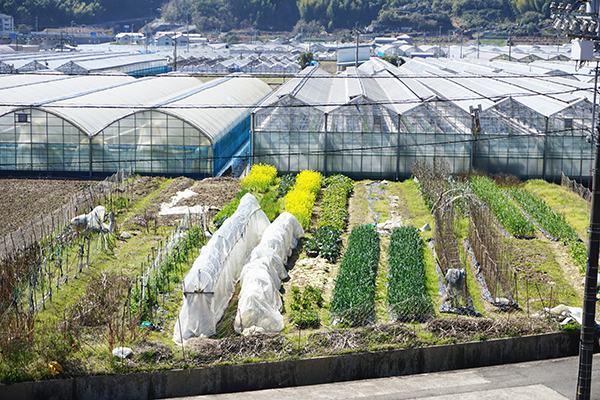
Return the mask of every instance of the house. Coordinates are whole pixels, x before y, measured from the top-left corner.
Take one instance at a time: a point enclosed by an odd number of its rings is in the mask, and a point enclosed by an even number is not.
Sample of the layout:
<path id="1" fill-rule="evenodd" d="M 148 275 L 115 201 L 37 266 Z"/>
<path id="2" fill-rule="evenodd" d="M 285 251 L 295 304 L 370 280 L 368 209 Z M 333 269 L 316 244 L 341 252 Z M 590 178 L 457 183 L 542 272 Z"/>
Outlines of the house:
<path id="1" fill-rule="evenodd" d="M 0 33 L 3 33 L 14 32 L 14 19 L 12 16 L 0 13 Z"/>
<path id="2" fill-rule="evenodd" d="M 130 32 L 123 32 L 118 34 L 117 34 L 115 38 L 117 43 L 124 44 L 133 44 L 143 42 L 145 38 L 144 34 L 140 33 Z"/>

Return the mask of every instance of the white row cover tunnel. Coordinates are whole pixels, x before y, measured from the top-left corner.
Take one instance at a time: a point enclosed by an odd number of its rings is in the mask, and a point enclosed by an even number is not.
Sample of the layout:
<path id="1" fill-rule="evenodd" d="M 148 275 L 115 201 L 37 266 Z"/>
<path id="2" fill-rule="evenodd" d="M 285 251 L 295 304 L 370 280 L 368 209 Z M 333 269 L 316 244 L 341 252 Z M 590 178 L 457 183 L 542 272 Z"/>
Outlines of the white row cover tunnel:
<path id="1" fill-rule="evenodd" d="M 173 340 L 180 344 L 193 337 L 209 337 L 215 335 L 217 324 L 222 317 L 233 295 L 237 283 L 242 277 L 235 327 L 238 333 L 250 328 L 256 331 L 280 331 L 283 327 L 283 319 L 280 313 L 282 302 L 278 291 L 281 286 L 281 280 L 287 277 L 285 263 L 293 248 L 304 234 L 303 230 L 298 221 L 290 213 L 283 213 L 271 224 L 254 196 L 249 193 L 243 196 L 235 213 L 227 219 L 202 250 L 183 282 L 184 302 L 174 331 Z"/>

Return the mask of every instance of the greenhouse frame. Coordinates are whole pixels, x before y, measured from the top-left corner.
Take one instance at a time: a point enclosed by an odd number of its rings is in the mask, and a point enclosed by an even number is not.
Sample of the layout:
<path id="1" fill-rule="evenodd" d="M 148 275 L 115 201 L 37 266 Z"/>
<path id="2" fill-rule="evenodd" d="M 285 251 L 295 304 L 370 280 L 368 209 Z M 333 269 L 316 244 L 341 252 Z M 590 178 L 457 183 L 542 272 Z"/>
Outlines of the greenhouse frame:
<path id="1" fill-rule="evenodd" d="M 396 67 L 382 60 L 373 58 L 357 69 L 352 67 L 333 76 L 315 66 L 306 68 L 261 102 L 252 112 L 252 162 L 273 164 L 281 174 L 294 173 L 304 169 L 316 170 L 328 175 L 340 173 L 356 179 L 402 179 L 410 177 L 414 161 L 421 160 L 431 162 L 437 158 L 445 158 L 455 173 L 466 172 L 474 169 L 492 173 L 511 173 L 523 179 L 539 178 L 559 182 L 562 173 L 582 181 L 589 179 L 592 151 L 591 141 L 593 104 L 593 85 L 573 78 L 572 74 L 527 74 L 506 70 L 501 71 L 462 61 L 454 62 L 461 71 L 444 68 L 437 59 L 412 60 L 402 67 Z"/>
<path id="2" fill-rule="evenodd" d="M 38 76 L 34 79 L 27 75 L 21 83 L 16 75 L 0 77 L 0 147 L 0 170 L 17 174 L 44 172 L 85 176 L 105 176 L 125 167 L 132 167 L 134 172 L 143 174 L 184 175 L 195 177 L 217 176 L 234 163 L 241 154 L 249 152 L 250 114 L 253 107 L 271 91 L 268 85 L 258 79 L 239 74 L 204 83 L 190 76 L 170 76 L 135 79 L 127 76 Z"/>

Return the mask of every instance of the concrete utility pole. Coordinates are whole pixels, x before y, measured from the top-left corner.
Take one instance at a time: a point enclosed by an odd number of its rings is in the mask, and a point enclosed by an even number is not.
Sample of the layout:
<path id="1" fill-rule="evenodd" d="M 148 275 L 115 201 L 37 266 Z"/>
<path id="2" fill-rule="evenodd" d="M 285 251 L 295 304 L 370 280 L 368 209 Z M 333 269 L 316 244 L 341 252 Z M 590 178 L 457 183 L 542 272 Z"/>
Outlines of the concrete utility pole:
<path id="1" fill-rule="evenodd" d="M 597 287 L 598 264 L 600 241 L 600 140 L 595 139 L 595 155 L 592 167 L 592 194 L 590 210 L 590 224 L 588 230 L 588 252 L 583 305 L 579 357 L 579 364 L 576 399 L 581 400 L 589 400 L 591 396 L 592 364 L 596 329 L 595 314 Z M 573 43 L 572 58 L 580 62 L 594 60 L 595 45 L 600 41 L 599 0 L 587 0 L 577 11 L 572 9 L 571 4 L 560 3 L 558 7 L 554 1 L 550 4 L 551 17 L 554 21 L 552 26 L 558 30 L 567 31 L 567 37 L 582 39 Z M 597 84 L 598 69 L 596 67 L 595 85 L 594 90 L 598 91 Z M 598 124 L 595 124 L 599 134 Z M 594 114 L 591 118 L 597 118 Z"/>
<path id="2" fill-rule="evenodd" d="M 356 43 L 356 51 L 355 64 L 355 68 L 358 68 L 358 64 L 359 48 L 359 38 L 360 32 L 358 28 L 358 23 L 357 21 L 355 25 Z"/>

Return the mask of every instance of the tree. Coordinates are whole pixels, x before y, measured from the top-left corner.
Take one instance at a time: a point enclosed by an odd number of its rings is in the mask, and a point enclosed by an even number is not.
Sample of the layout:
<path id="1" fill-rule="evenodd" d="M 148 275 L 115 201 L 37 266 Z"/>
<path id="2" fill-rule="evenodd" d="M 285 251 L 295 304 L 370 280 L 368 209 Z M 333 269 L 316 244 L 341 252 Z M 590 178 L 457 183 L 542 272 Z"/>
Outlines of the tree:
<path id="1" fill-rule="evenodd" d="M 392 64 L 393 65 L 398 67 L 405 63 L 404 59 L 400 57 L 394 56 L 384 56 L 380 57 L 380 58 Z"/>
<path id="2" fill-rule="evenodd" d="M 308 66 L 313 60 L 313 53 L 311 52 L 302 52 L 297 58 L 300 68 L 304 68 Z"/>

